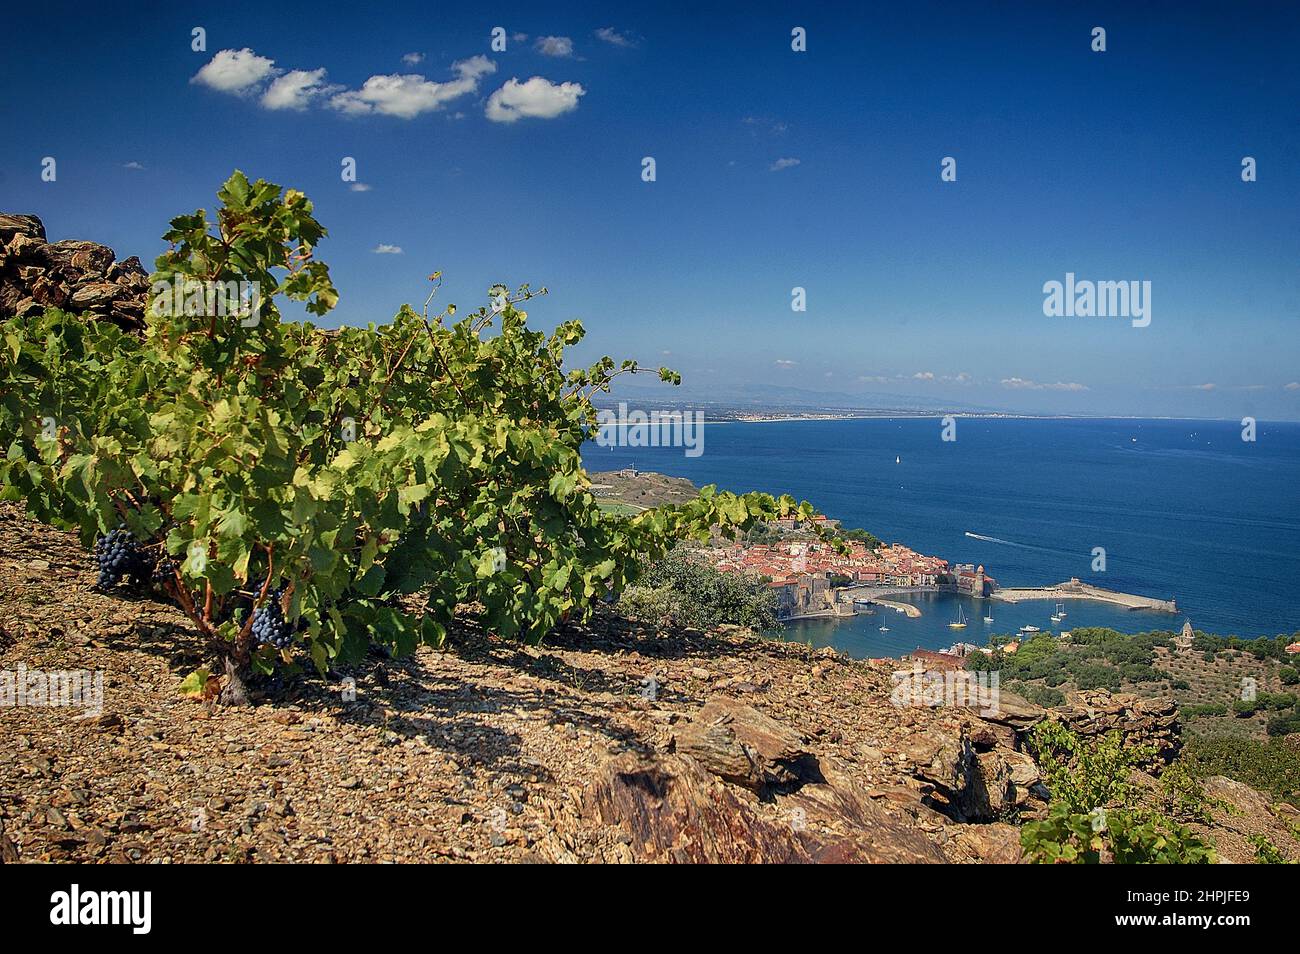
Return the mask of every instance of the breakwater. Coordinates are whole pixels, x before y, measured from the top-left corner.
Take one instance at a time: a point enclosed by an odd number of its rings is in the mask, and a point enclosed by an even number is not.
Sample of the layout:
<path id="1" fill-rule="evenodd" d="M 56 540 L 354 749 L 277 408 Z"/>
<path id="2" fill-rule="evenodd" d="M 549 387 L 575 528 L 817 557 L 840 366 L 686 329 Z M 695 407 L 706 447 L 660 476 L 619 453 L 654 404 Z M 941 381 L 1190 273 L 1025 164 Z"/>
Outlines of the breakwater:
<path id="1" fill-rule="evenodd" d="M 1170 613 L 1179 612 L 1175 599 L 1165 600 L 1108 590 L 1073 579 L 1053 586 L 1016 588 L 999 588 L 991 594 L 991 599 L 1002 602 L 1015 603 L 1030 600 L 1088 600 L 1104 602 L 1131 610 L 1148 610 Z"/>

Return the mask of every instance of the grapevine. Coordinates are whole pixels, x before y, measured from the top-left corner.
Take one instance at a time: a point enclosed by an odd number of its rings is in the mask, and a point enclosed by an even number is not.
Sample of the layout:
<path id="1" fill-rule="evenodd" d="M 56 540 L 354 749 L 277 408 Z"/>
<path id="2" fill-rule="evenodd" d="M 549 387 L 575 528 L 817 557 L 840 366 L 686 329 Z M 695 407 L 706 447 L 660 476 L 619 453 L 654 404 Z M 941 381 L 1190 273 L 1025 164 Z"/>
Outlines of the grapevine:
<path id="1" fill-rule="evenodd" d="M 94 543 L 102 587 L 152 578 L 206 639 L 233 684 L 251 667 L 270 673 L 285 651 L 306 653 L 319 671 L 360 658 L 375 643 L 397 653 L 443 642 L 467 607 L 496 635 L 538 642 L 561 621 L 586 618 L 598 604 L 628 587 L 677 540 L 739 531 L 780 516 L 812 517 L 811 505 L 761 494 L 736 495 L 705 488 L 695 500 L 626 517 L 601 511 L 582 464 L 581 449 L 597 427 L 596 397 L 622 375 L 644 372 L 636 362 L 604 358 L 587 368 L 565 366 L 565 351 L 585 337 L 582 323 L 566 320 L 548 334 L 530 327 L 523 306 L 547 290 L 490 288 L 487 303 L 461 316 L 451 303 L 435 316 L 403 305 L 388 323 L 323 332 L 310 322 L 282 320 L 278 300 L 303 301 L 310 316 L 327 314 L 339 297 L 315 249 L 326 234 L 303 193 L 236 173 L 221 188 L 215 217 L 203 209 L 172 219 L 152 283 L 258 283 L 261 306 L 255 322 L 228 315 L 148 312 L 142 337 L 50 307 L 7 321 L 0 356 L 0 498 L 25 500 L 31 514 Z M 293 586 L 293 623 L 285 619 L 286 586 Z M 658 378 L 676 385 L 677 373 L 660 367 Z M 54 440 L 43 424 L 58 421 Z"/>

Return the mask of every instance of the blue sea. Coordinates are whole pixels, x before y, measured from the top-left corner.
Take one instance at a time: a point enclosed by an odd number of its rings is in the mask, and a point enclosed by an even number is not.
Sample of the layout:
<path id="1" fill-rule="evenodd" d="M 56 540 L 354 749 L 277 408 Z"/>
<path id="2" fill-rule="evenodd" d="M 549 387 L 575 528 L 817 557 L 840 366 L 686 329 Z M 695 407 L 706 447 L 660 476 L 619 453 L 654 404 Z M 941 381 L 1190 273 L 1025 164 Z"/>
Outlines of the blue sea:
<path id="1" fill-rule="evenodd" d="M 885 610 L 843 621 L 804 621 L 789 626 L 788 637 L 836 647 L 857 656 L 897 656 L 918 647 L 936 649 L 1033 624 L 1048 631 L 1100 624 L 1128 632 L 1181 627 L 1186 618 L 1198 629 L 1225 635 L 1272 635 L 1300 631 L 1300 493 L 1300 424 L 1260 422 L 1255 442 L 1243 441 L 1239 423 L 1165 420 L 1051 420 L 958 418 L 955 442 L 943 442 L 939 418 L 708 424 L 701 456 L 688 458 L 681 448 L 586 447 L 583 460 L 590 471 L 635 466 L 738 492 L 755 490 L 804 498 L 848 527 L 864 527 L 881 538 L 956 562 L 980 563 L 1003 586 L 1046 585 L 1074 577 L 1111 589 L 1177 601 L 1181 613 L 1131 612 L 1081 600 L 1066 603 L 1067 616 L 1058 627 L 1049 621 L 1054 603 L 1002 603 L 931 594 L 914 598 L 923 615 L 916 620 Z M 949 629 L 960 602 L 971 624 L 964 630 Z M 1106 571 L 1092 570 L 1095 547 L 1105 548 Z M 982 622 L 991 608 L 994 624 Z"/>

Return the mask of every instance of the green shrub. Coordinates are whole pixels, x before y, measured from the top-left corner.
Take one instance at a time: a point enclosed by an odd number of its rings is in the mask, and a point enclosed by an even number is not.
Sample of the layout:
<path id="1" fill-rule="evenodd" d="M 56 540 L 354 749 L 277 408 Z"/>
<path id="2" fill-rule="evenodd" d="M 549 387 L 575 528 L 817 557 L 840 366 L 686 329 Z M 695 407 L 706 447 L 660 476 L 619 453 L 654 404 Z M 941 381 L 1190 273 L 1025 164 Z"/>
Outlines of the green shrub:
<path id="1" fill-rule="evenodd" d="M 1260 833 L 1249 838 L 1255 849 L 1255 862 L 1261 864 L 1294 864 L 1295 862 L 1288 861 L 1279 849 L 1265 836 Z"/>
<path id="2" fill-rule="evenodd" d="M 1300 733 L 1300 714 L 1279 715 L 1272 718 L 1267 725 L 1267 734 L 1271 736 L 1283 736 L 1295 733 Z"/>
<path id="3" fill-rule="evenodd" d="M 1133 794 L 1129 778 L 1132 769 L 1151 754 L 1148 750 L 1124 745 L 1119 732 L 1113 731 L 1099 737 L 1083 739 L 1058 721 L 1049 719 L 1036 725 L 1028 737 L 1028 745 L 1041 771 L 1054 805 L 1064 805 L 1070 813 L 1086 813 L 1097 807 L 1121 807 L 1128 804 Z"/>
<path id="4" fill-rule="evenodd" d="M 1075 681 L 1080 689 L 1085 690 L 1104 688 L 1112 692 L 1118 692 L 1121 686 L 1121 674 L 1111 666 L 1100 664 L 1084 663 L 1073 668 L 1072 673 Z"/>
<path id="5" fill-rule="evenodd" d="M 1028 861 L 1043 863 L 1213 863 L 1216 859 L 1214 848 L 1165 815 L 1140 803 L 1140 793 L 1129 779 L 1134 768 L 1152 754 L 1148 747 L 1124 746 L 1118 732 L 1084 739 L 1057 721 L 1044 721 L 1032 729 L 1027 740 L 1052 798 L 1048 819 L 1024 825 L 1020 840 Z M 1174 776 L 1165 792 L 1165 800 L 1180 807 L 1195 798 L 1196 789 L 1187 784 L 1191 779 Z"/>
<path id="6" fill-rule="evenodd" d="M 839 535 L 843 540 L 855 541 L 864 543 L 868 549 L 873 551 L 877 550 L 883 545 L 882 541 L 866 530 L 860 529 L 841 530 Z"/>
<path id="7" fill-rule="evenodd" d="M 1028 685 L 1022 695 L 1030 702 L 1048 708 L 1063 705 L 1066 699 L 1065 694 L 1058 689 Z"/>
<path id="8" fill-rule="evenodd" d="M 998 651 L 987 653 L 981 650 L 974 650 L 966 656 L 965 669 L 973 671 L 998 671 L 1003 669 L 1003 654 Z"/>
<path id="9" fill-rule="evenodd" d="M 725 573 L 680 549 L 675 549 L 665 558 L 650 565 L 637 585 L 630 588 L 620 599 L 620 608 L 630 616 L 674 626 L 690 626 L 705 629 L 726 623 L 746 626 L 758 631 L 774 631 L 780 628 L 776 613 L 776 596 L 761 579 L 736 573 Z"/>
<path id="10" fill-rule="evenodd" d="M 1027 860 L 1036 863 L 1073 863 L 1094 864 L 1108 861 L 1119 864 L 1214 864 L 1218 857 L 1212 846 L 1198 838 L 1187 828 L 1154 814 L 1122 809 L 1112 810 L 1098 809 L 1090 814 L 1071 813 L 1062 806 L 1053 806 L 1046 820 L 1028 823 L 1022 828 L 1021 843 Z"/>

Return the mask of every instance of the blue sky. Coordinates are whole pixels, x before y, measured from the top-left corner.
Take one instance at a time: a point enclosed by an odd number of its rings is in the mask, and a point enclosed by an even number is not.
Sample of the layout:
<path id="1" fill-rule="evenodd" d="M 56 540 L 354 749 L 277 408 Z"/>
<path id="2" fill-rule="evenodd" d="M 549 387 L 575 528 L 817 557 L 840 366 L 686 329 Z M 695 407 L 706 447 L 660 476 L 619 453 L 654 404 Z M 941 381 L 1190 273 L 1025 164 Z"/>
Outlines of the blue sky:
<path id="1" fill-rule="evenodd" d="M 441 300 L 476 305 L 491 282 L 546 284 L 552 294 L 529 310 L 543 326 L 578 316 L 590 330 L 577 359 L 608 354 L 676 367 L 688 380 L 682 395 L 725 397 L 776 386 L 831 393 L 903 395 L 936 403 L 1050 412 L 1300 419 L 1300 67 L 1300 7 L 1294 4 L 989 4 L 910 4 L 867 12 L 858 4 L 625 5 L 594 14 L 589 5 L 496 4 L 466 11 L 411 4 L 315 4 L 289 22 L 258 3 L 212 5 L 134 4 L 131 13 L 55 2 L 5 11 L 6 56 L 0 64 L 0 210 L 40 214 L 53 238 L 91 238 L 152 262 L 168 217 L 204 205 L 233 168 L 306 190 L 331 234 L 321 248 L 343 296 L 332 322 L 385 321 L 402 301 L 422 302 L 431 270 L 447 275 Z M 1044 316 L 1042 285 L 1070 272 L 1082 279 L 1151 281 L 1151 322 Z M 355 157 L 361 191 L 339 178 L 342 158 Z M 57 158 L 57 182 L 40 181 L 42 157 Z M 791 51 L 792 27 L 807 29 L 807 53 Z M 792 287 L 807 289 L 807 312 L 790 310 Z M 1241 181 L 1242 157 L 1256 158 L 1258 181 Z M 940 181 L 943 157 L 957 159 L 957 181 Z M 1106 28 L 1106 53 L 1091 51 L 1093 26 Z M 655 157 L 657 181 L 641 181 L 644 156 Z M 489 48 L 495 26 L 509 34 L 505 52 Z M 206 29 L 206 51 L 191 50 L 192 27 Z"/>

